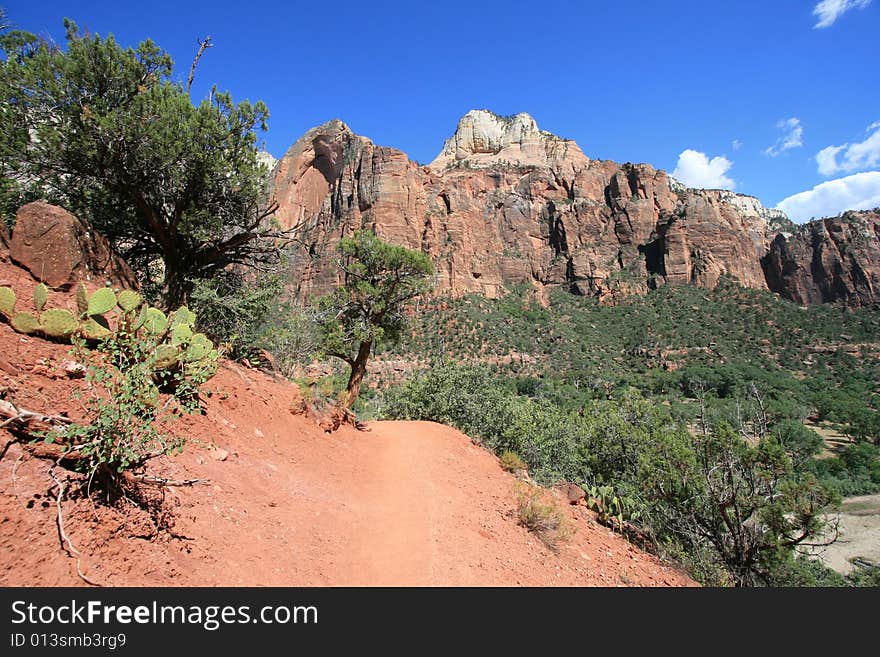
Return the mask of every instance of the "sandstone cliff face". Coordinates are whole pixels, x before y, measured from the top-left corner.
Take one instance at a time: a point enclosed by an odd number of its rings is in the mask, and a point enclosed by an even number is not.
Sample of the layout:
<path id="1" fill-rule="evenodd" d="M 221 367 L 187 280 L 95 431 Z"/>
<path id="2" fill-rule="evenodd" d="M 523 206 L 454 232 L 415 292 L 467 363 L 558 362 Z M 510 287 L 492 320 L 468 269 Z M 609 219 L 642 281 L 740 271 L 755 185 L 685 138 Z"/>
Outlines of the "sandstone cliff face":
<path id="1" fill-rule="evenodd" d="M 845 301 L 853 306 L 880 303 L 880 210 L 873 211 L 849 212 L 837 217 L 815 220 L 801 227 L 793 234 L 780 233 L 776 236 L 764 261 L 768 283 L 771 288 L 797 303 L 806 304 L 834 301 Z"/>
<path id="2" fill-rule="evenodd" d="M 430 254 L 435 265 L 438 292 L 456 294 L 474 292 L 496 298 L 510 284 L 528 284 L 541 293 L 556 285 L 576 293 L 608 299 L 669 283 L 713 286 L 726 274 L 750 287 L 767 287 L 761 261 L 767 254 L 772 232 L 768 223 L 778 212 L 764 209 L 756 199 L 720 190 L 688 190 L 661 171 L 645 164 L 625 164 L 589 159 L 574 142 L 541 131 L 527 113 L 505 118 L 480 109 L 465 115 L 437 158 L 427 167 L 418 165 L 397 149 L 377 146 L 336 119 L 312 130 L 295 143 L 274 169 L 274 192 L 280 205 L 279 218 L 284 226 L 302 225 L 301 234 L 312 257 L 303 252 L 293 257 L 291 277 L 300 295 L 323 292 L 339 282 L 332 255 L 339 237 L 366 226 L 383 238 Z"/>

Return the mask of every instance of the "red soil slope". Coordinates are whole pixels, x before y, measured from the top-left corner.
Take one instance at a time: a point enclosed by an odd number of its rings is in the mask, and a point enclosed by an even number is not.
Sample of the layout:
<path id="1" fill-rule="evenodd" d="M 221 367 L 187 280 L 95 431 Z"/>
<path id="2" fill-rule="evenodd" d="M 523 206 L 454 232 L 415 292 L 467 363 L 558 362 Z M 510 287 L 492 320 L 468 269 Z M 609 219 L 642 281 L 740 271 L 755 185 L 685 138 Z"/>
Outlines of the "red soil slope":
<path id="1" fill-rule="evenodd" d="M 184 419 L 178 429 L 190 439 L 183 455 L 157 461 L 150 472 L 175 479 L 204 478 L 208 484 L 152 490 L 154 499 L 163 496 L 162 512 L 149 513 L 126 499 L 110 507 L 81 497 L 63 501 L 65 530 L 81 555 L 81 568 L 88 578 L 104 585 L 279 585 L 526 585 L 691 585 L 693 581 L 595 522 L 590 511 L 561 503 L 577 531 L 556 554 L 516 521 L 516 479 L 501 469 L 496 457 L 454 429 L 427 422 L 376 422 L 363 431 L 348 427 L 326 435 L 309 417 L 290 413 L 291 401 L 299 395 L 295 386 L 227 362 L 208 386 L 215 391 L 206 401 L 206 414 Z M 55 485 L 49 474 L 50 461 L 33 457 L 18 445 L 12 445 L 0 462 L 0 585 L 85 585 L 76 573 L 76 561 L 61 549 L 56 524 Z M 0 395 L 32 410 L 77 415 L 77 403 L 69 393 L 79 383 L 56 371 L 67 355 L 67 347 L 18 334 L 0 323 Z M 49 307 L 67 305 L 67 296 L 53 293 Z M 160 514 L 171 529 L 156 529 Z M 0 440 L 4 445 L 12 436 L 0 429 Z"/>

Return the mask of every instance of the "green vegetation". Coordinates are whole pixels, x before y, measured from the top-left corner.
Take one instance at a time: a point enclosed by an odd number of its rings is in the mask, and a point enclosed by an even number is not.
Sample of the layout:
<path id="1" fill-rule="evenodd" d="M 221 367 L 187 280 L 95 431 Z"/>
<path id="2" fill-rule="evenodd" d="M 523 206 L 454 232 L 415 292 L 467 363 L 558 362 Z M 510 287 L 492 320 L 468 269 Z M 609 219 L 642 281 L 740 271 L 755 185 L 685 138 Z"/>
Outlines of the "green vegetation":
<path id="1" fill-rule="evenodd" d="M 87 474 L 90 483 L 95 479 L 106 484 L 117 483 L 122 473 L 140 470 L 150 458 L 182 451 L 184 439 L 161 430 L 162 423 L 198 410 L 200 386 L 213 376 L 216 370 L 217 353 L 205 336 L 191 331 L 195 316 L 183 306 L 167 318 L 158 309 L 142 306 L 139 295 L 130 292 L 117 295 L 105 287 L 91 296 L 87 310 L 109 311 L 110 299 L 118 309 L 115 320 L 92 350 L 82 332 L 72 333 L 73 354 L 84 369 L 87 387 L 76 392 L 86 411 L 85 419 L 44 434 L 44 442 L 60 444 L 63 455 Z"/>
<path id="2" fill-rule="evenodd" d="M 130 290 L 122 290 L 118 294 L 109 288 L 100 288 L 89 296 L 82 281 L 77 288 L 78 315 L 67 309 L 44 309 L 48 299 L 48 289 L 42 284 L 35 286 L 33 301 L 36 312 L 16 311 L 17 296 L 11 288 L 0 288 L 0 314 L 17 332 L 42 335 L 47 338 L 72 342 L 117 340 L 120 334 L 132 333 L 152 338 L 154 351 L 152 363 L 156 369 L 166 372 L 185 369 L 188 374 L 198 377 L 210 378 L 216 371 L 219 355 L 206 335 L 194 332 L 195 314 L 185 307 L 179 308 L 168 317 L 160 310 L 143 303 L 141 294 Z"/>
<path id="3" fill-rule="evenodd" d="M 318 348 L 318 331 L 312 312 L 307 308 L 289 299 L 284 290 L 282 280 L 278 275 L 245 272 L 240 270 L 228 270 L 196 283 L 190 296 L 190 307 L 197 313 L 199 328 L 221 346 L 225 357 L 277 369 L 284 376 L 293 376 L 299 367 L 311 361 Z"/>
<path id="4" fill-rule="evenodd" d="M 499 458 L 502 469 L 506 471 L 515 473 L 527 471 L 528 465 L 514 452 L 509 450 L 505 450 L 500 453 Z"/>
<path id="5" fill-rule="evenodd" d="M 439 354 L 446 358 L 384 393 L 383 416 L 434 420 L 456 426 L 499 453 L 516 452 L 539 482 L 572 481 L 583 485 L 594 505 L 612 524 L 635 523 L 661 552 L 681 562 L 703 582 L 781 585 L 815 580 L 822 567 L 798 558 L 802 547 L 825 539 L 825 515 L 841 496 L 880 491 L 877 394 L 880 311 L 872 308 L 845 310 L 834 306 L 802 308 L 771 295 L 723 282 L 716 290 L 666 287 L 611 307 L 562 293 L 543 308 L 521 288 L 496 302 L 477 297 L 438 301 L 447 311 L 429 310 L 415 317 L 412 330 L 387 356 L 427 360 Z M 850 441 L 829 451 L 810 423 L 834 427 Z"/>
<path id="6" fill-rule="evenodd" d="M 612 485 L 592 485 L 586 491 L 586 505 L 597 514 L 597 520 L 603 524 L 622 529 L 625 522 L 639 518 L 639 513 L 636 509 L 637 503 L 631 498 L 617 496 Z"/>
<path id="7" fill-rule="evenodd" d="M 0 36 L 4 59 L 0 64 L 0 169 L 3 175 L 0 190 L 4 214 L 32 197 L 44 197 L 87 219 L 112 242 L 142 278 L 147 292 L 159 294 L 166 309 L 185 304 L 195 280 L 208 278 L 232 265 L 268 264 L 277 261 L 279 242 L 288 236 L 270 222 L 276 206 L 266 201 L 267 170 L 257 161 L 256 128 L 266 129 L 268 112 L 263 102 L 234 104 L 229 94 L 213 90 L 209 98 L 194 106 L 186 89 L 173 79 L 173 60 L 149 39 L 134 49 L 124 49 L 110 36 L 105 38 L 80 32 L 74 23 L 66 20 L 67 46 L 65 50 L 32 34 L 13 30 Z"/>
<path id="8" fill-rule="evenodd" d="M 552 403 L 519 396 L 511 388 L 495 382 L 485 368 L 464 368 L 450 364 L 439 364 L 388 394 L 388 416 L 449 422 L 497 451 L 510 450 L 522 455 L 534 477 L 545 484 L 561 480 L 583 483 L 607 523 L 639 520 L 658 547 L 674 553 L 701 555 L 703 573 L 722 573 L 737 585 L 769 584 L 777 570 L 791 560 L 798 544 L 821 541 L 825 527 L 823 513 L 834 499 L 809 472 L 795 469 L 791 453 L 771 434 L 751 446 L 722 422 L 696 437 L 674 421 L 667 408 L 652 403 L 632 388 L 614 399 L 587 401 L 577 412 Z"/>
<path id="9" fill-rule="evenodd" d="M 349 410 L 358 397 L 369 357 L 374 345 L 383 340 L 390 342 L 397 338 L 405 323 L 404 311 L 408 302 L 428 290 L 427 278 L 433 271 L 428 255 L 384 242 L 369 231 L 358 231 L 353 236 L 341 239 L 339 245 L 341 257 L 340 266 L 346 281 L 332 293 L 316 300 L 317 318 L 320 328 L 323 351 L 328 355 L 341 359 L 349 365 L 351 370 L 342 407 Z"/>

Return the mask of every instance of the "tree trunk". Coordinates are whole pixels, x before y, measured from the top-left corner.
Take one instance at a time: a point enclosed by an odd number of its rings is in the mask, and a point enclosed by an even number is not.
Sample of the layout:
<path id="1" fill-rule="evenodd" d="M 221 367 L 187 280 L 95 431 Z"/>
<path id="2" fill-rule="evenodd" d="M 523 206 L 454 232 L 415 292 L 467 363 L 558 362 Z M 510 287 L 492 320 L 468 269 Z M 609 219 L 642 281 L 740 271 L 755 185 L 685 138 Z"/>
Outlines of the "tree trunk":
<path id="1" fill-rule="evenodd" d="M 166 259 L 165 262 L 165 274 L 162 292 L 162 303 L 164 310 L 169 311 L 174 310 L 186 304 L 189 291 L 189 283 L 186 279 L 184 269 Z"/>
<path id="2" fill-rule="evenodd" d="M 359 396 L 361 385 L 366 372 L 366 366 L 371 350 L 372 342 L 361 342 L 356 359 L 351 365 L 351 374 L 348 382 L 346 398 L 344 404 L 344 409 L 350 409 Z"/>

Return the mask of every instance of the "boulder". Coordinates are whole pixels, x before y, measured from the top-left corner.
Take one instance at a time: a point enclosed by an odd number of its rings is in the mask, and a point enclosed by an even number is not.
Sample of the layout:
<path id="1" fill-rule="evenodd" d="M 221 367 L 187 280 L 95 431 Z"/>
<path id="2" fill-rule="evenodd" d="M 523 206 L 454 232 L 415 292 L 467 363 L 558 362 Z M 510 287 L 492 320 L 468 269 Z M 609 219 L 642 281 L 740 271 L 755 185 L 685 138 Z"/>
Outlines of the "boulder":
<path id="1" fill-rule="evenodd" d="M 103 285 L 108 282 L 115 287 L 133 288 L 137 286 L 136 277 L 128 265 L 112 249 L 107 239 L 98 233 L 86 223 L 64 209 L 38 200 L 21 207 L 16 214 L 16 222 L 10 242 L 10 256 L 13 261 L 29 271 L 34 278 L 54 289 L 65 290 L 81 280 Z"/>
<path id="2" fill-rule="evenodd" d="M 0 262 L 9 262 L 9 248 L 10 236 L 2 217 L 0 217 Z"/>
<path id="3" fill-rule="evenodd" d="M 583 488 L 575 484 L 566 482 L 561 482 L 555 486 L 560 492 L 563 498 L 567 500 L 569 504 L 574 505 L 578 504 L 585 499 L 586 494 Z"/>

